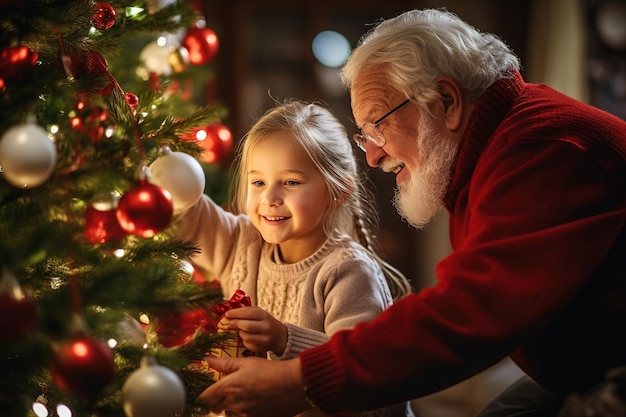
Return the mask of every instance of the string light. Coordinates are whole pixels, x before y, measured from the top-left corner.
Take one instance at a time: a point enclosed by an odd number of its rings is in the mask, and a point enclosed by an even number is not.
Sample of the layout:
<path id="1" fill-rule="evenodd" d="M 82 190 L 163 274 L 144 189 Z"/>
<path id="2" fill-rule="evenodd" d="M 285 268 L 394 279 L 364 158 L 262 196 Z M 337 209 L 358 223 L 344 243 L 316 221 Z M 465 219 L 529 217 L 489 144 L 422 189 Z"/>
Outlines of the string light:
<path id="1" fill-rule="evenodd" d="M 47 405 L 48 401 L 44 394 L 42 394 L 37 397 L 37 398 L 34 403 L 33 401 L 32 407 L 33 411 L 37 417 L 47 417 L 49 414 L 49 410 L 48 412 Z"/>
<path id="2" fill-rule="evenodd" d="M 59 403 L 56 408 L 57 416 L 60 417 L 72 417 L 72 413 L 69 407 L 64 404 L 60 403 Z"/>

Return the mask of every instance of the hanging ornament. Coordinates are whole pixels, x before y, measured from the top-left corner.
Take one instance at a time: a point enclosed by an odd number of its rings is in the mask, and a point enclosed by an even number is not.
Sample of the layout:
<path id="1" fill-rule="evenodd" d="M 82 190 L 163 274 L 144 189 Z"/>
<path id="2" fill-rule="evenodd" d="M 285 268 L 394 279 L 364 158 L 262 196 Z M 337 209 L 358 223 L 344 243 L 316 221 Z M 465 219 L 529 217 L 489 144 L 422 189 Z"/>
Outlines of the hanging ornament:
<path id="1" fill-rule="evenodd" d="M 16 278 L 8 268 L 3 267 L 0 279 L 0 342 L 15 342 L 20 341 L 32 333 L 36 326 L 37 309 L 35 301 L 31 298 L 25 296 Z"/>
<path id="2" fill-rule="evenodd" d="M 182 41 L 182 45 L 188 50 L 189 62 L 193 65 L 203 65 L 208 63 L 213 60 L 217 53 L 219 48 L 219 41 L 215 32 L 209 28 L 191 27 L 187 31 Z"/>
<path id="3" fill-rule="evenodd" d="M 181 135 L 180 140 L 196 140 L 203 150 L 200 158 L 202 162 L 211 163 L 215 163 L 220 161 L 232 152 L 233 146 L 233 137 L 232 133 L 228 127 L 221 123 L 216 123 L 204 128 L 196 129 L 190 133 Z"/>
<path id="4" fill-rule="evenodd" d="M 213 147 L 215 155 L 215 157 L 211 157 L 211 151 L 207 152 L 207 146 L 210 150 L 209 143 L 201 141 L 201 145 L 205 147 L 206 158 L 209 159 L 213 158 L 213 162 L 218 162 L 231 153 L 233 148 L 233 136 L 231 130 L 223 124 L 219 123 L 211 124 L 207 129 L 207 139 L 211 138 L 216 145 Z"/>
<path id="5" fill-rule="evenodd" d="M 110 28 L 114 25 L 116 16 L 116 12 L 114 8 L 109 4 L 105 2 L 97 2 L 94 6 L 95 11 L 93 16 L 90 22 L 94 27 L 100 30 L 106 30 Z"/>
<path id="6" fill-rule="evenodd" d="M 185 408 L 186 400 L 186 393 L 183 383 L 176 373 L 169 368 L 159 365 L 153 357 L 145 356 L 142 360 L 140 368 L 132 373 L 126 381 L 122 389 L 124 397 L 123 404 L 124 411 L 127 417 L 170 417 L 182 414 Z"/>
<path id="7" fill-rule="evenodd" d="M 56 386 L 63 392 L 71 394 L 81 399 L 92 399 L 101 393 L 113 380 L 115 372 L 114 354 L 105 342 L 93 338 L 82 332 L 78 332 L 74 338 L 66 342 L 58 344 L 53 347 L 53 354 L 50 367 L 52 379 Z"/>
<path id="8" fill-rule="evenodd" d="M 78 52 L 75 56 L 67 57 L 64 63 L 66 72 L 70 76 L 79 79 L 89 75 L 103 75 L 108 73 L 108 62 L 102 55 L 95 51 L 91 50 Z"/>
<path id="9" fill-rule="evenodd" d="M 191 340 L 196 331 L 211 333 L 217 332 L 217 321 L 212 312 L 202 307 L 193 310 L 181 312 L 170 312 L 159 314 L 155 322 L 154 329 L 160 344 L 168 348 L 183 345 Z M 208 288 L 220 292 L 219 282 L 215 281 L 207 281 L 197 270 L 191 263 L 185 260 L 180 260 L 181 270 L 193 283 L 201 288 Z"/>
<path id="10" fill-rule="evenodd" d="M 120 197 L 118 193 L 111 193 L 108 198 L 104 198 L 100 200 L 95 201 L 88 206 L 85 211 L 85 225 L 84 234 L 88 241 L 95 244 L 103 244 L 111 242 L 118 242 L 126 236 L 126 232 L 122 229 L 117 220 L 116 211 Z"/>
<path id="11" fill-rule="evenodd" d="M 217 322 L 205 309 L 201 308 L 196 310 L 180 313 L 164 313 L 157 317 L 154 329 L 158 337 L 159 343 L 165 347 L 169 348 L 183 345 L 191 340 L 196 331 L 201 331 L 211 333 L 217 331 Z"/>
<path id="12" fill-rule="evenodd" d="M 0 139 L 0 166 L 3 178 L 15 187 L 24 188 L 31 188 L 39 186 L 49 179 L 55 168 L 57 160 L 57 153 L 55 145 L 50 139 L 46 131 L 35 123 L 31 117 L 27 122 L 9 128 Z"/>
<path id="13" fill-rule="evenodd" d="M 183 73 L 186 69 L 189 62 L 188 52 L 186 48 L 182 47 L 183 48 L 176 48 L 171 51 L 168 56 L 168 62 L 170 66 L 174 73 L 179 74 Z"/>
<path id="14" fill-rule="evenodd" d="M 105 82 L 103 87 L 89 92 L 94 92 L 103 95 L 108 96 L 112 91 L 116 84 L 115 80 L 108 70 L 108 62 L 102 55 L 95 51 L 90 50 L 80 52 L 73 56 L 63 55 L 62 60 L 67 75 L 76 79 L 81 79 L 88 75 L 95 76 L 100 76 L 104 78 Z"/>
<path id="15" fill-rule="evenodd" d="M 163 188 L 149 182 L 150 176 L 149 168 L 144 168 L 143 177 L 138 180 L 138 184 L 135 188 L 127 191 L 120 199 L 116 212 L 116 217 L 122 229 L 131 234 L 146 238 L 150 238 L 167 227 L 171 220 L 173 213 L 173 205 L 171 193 Z"/>
<path id="16" fill-rule="evenodd" d="M 164 76 L 168 76 L 172 74 L 172 68 L 169 62 L 169 55 L 175 49 L 171 46 L 165 45 L 161 46 L 157 41 L 152 41 L 145 46 L 140 53 L 139 57 L 148 71 Z"/>
<path id="17" fill-rule="evenodd" d="M 175 213 L 180 213 L 192 206 L 200 199 L 204 191 L 205 185 L 205 179 L 204 172 L 201 165 L 196 159 L 185 153 L 181 152 L 173 152 L 167 145 L 160 149 L 158 158 L 149 166 L 151 174 L 151 182 L 167 190 L 171 194 L 173 203 L 173 209 Z"/>
<path id="18" fill-rule="evenodd" d="M 38 53 L 23 45 L 18 46 L 8 47 L 0 51 L 0 79 L 5 80 L 13 78 L 19 82 L 26 73 L 34 66 L 38 58 Z"/>

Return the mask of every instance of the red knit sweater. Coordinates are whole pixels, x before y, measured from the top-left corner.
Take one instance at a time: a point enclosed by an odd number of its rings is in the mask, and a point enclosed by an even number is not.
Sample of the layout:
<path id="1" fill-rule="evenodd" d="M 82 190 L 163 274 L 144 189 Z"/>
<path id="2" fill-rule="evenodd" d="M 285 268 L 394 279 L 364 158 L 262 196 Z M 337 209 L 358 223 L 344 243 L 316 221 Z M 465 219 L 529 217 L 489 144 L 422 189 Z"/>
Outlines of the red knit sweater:
<path id="1" fill-rule="evenodd" d="M 429 394 L 459 382 L 499 362 L 508 355 L 535 380 L 558 395 L 584 391 L 601 380 L 609 367 L 626 364 L 626 122 L 569 98 L 545 86 L 525 83 L 518 72 L 514 78 L 496 82 L 478 101 L 463 139 L 444 206 L 450 214 L 450 236 L 453 252 L 436 266 L 437 284 L 400 300 L 376 319 L 335 335 L 328 343 L 301 353 L 303 380 L 313 401 L 324 411 L 333 413 L 373 408 Z"/>

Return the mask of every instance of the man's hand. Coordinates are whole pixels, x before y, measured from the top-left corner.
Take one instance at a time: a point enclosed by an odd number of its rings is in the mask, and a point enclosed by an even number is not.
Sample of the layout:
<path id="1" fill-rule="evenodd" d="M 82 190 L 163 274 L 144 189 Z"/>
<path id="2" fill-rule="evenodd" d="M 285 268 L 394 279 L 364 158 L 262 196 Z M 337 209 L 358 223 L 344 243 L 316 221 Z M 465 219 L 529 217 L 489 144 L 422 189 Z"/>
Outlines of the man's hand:
<path id="1" fill-rule="evenodd" d="M 306 401 L 301 380 L 301 372 L 299 359 L 284 361 L 271 361 L 259 358 L 251 358 L 208 359 L 209 366 L 217 371 L 226 374 L 220 380 L 208 388 L 198 397 L 199 401 L 208 404 L 212 412 L 220 412 L 225 410 L 239 417 L 290 417 L 312 407 Z"/>
<path id="2" fill-rule="evenodd" d="M 229 329 L 238 331 L 245 347 L 251 351 L 257 353 L 265 353 L 270 350 L 279 355 L 283 355 L 287 341 L 287 331 L 286 326 L 264 310 L 258 307 L 242 307 L 227 311 L 223 320 L 222 324 Z"/>

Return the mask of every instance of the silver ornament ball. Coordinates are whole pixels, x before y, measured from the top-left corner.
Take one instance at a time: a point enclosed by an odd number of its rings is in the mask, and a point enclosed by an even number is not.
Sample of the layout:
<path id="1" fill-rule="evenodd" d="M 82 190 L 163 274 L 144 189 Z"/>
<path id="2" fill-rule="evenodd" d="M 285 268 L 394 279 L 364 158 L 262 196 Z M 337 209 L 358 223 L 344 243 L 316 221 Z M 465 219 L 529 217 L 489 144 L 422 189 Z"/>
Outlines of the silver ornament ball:
<path id="1" fill-rule="evenodd" d="M 31 188 L 39 186 L 49 179 L 55 169 L 57 156 L 56 148 L 45 130 L 33 122 L 28 122 L 8 128 L 0 140 L 0 166 L 2 173 L 1 177 L 14 186 L 20 188 Z"/>
<path id="2" fill-rule="evenodd" d="M 124 411 L 127 417 L 173 417 L 184 412 L 186 400 L 186 393 L 182 382 L 176 373 L 166 367 L 159 365 L 153 357 L 147 356 L 142 359 L 141 367 L 130 375 L 123 386 L 124 399 L 123 404 Z"/>

